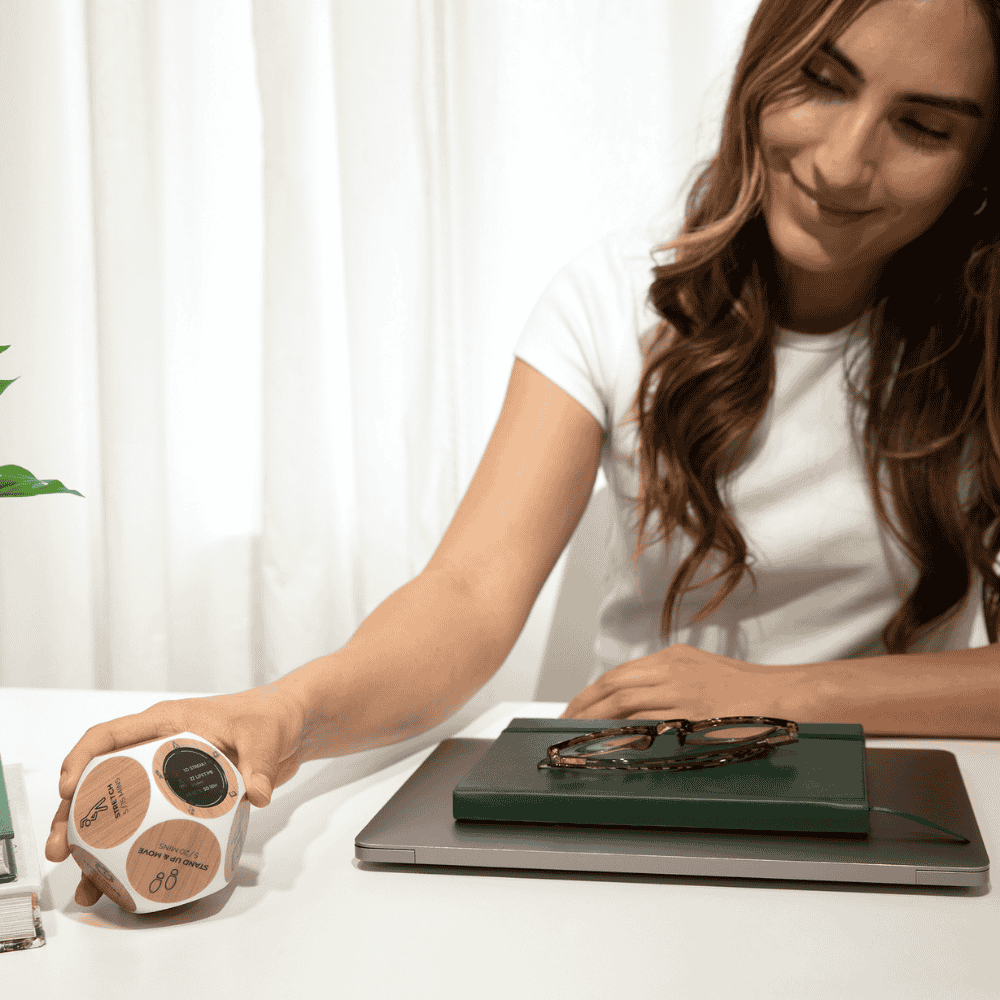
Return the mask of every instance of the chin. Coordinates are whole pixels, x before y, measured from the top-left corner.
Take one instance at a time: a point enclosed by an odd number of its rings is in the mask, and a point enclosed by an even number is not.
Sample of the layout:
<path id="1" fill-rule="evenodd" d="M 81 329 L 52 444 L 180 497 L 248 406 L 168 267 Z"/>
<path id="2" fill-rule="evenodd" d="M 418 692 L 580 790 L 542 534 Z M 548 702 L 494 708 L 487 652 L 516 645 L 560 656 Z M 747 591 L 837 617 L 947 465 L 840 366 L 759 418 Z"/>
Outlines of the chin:
<path id="1" fill-rule="evenodd" d="M 827 273 L 842 269 L 844 262 L 832 254 L 829 247 L 816 237 L 802 229 L 786 212 L 779 209 L 776 213 L 765 213 L 766 227 L 777 259 L 790 267 L 817 273 Z"/>

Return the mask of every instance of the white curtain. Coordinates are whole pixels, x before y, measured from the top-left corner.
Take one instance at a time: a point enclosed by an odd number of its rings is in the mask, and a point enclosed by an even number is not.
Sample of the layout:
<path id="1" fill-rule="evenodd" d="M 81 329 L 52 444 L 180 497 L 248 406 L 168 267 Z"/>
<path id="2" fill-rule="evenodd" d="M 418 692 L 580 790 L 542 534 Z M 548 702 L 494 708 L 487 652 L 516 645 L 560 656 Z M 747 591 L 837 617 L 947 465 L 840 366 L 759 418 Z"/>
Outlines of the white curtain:
<path id="1" fill-rule="evenodd" d="M 0 398 L 0 464 L 17 464 L 84 494 L 6 500 L 0 507 L 0 684 L 210 693 L 262 683 L 343 645 L 367 613 L 425 566 L 463 494 L 501 407 L 517 335 L 541 290 L 569 258 L 614 228 L 651 224 L 664 240 L 676 230 L 693 167 L 714 150 L 735 62 L 756 0 L 0 0 L 0 344 L 0 378 L 19 378 Z M 531 697 L 559 568 L 510 659 L 478 701 Z"/>

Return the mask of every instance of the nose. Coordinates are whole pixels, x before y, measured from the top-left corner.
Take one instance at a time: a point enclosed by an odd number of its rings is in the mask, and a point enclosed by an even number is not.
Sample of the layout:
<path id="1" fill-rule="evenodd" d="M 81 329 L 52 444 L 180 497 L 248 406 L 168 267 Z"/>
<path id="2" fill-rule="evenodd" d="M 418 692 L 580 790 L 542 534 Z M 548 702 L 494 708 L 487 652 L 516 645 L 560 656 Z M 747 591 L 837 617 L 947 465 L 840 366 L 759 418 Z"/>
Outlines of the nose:
<path id="1" fill-rule="evenodd" d="M 842 112 L 831 120 L 829 129 L 816 149 L 814 161 L 815 177 L 806 181 L 813 183 L 819 191 L 828 193 L 838 200 L 850 203 L 865 201 L 864 195 L 874 178 L 881 155 L 882 138 L 879 122 L 864 114 L 856 107 L 844 107 Z"/>

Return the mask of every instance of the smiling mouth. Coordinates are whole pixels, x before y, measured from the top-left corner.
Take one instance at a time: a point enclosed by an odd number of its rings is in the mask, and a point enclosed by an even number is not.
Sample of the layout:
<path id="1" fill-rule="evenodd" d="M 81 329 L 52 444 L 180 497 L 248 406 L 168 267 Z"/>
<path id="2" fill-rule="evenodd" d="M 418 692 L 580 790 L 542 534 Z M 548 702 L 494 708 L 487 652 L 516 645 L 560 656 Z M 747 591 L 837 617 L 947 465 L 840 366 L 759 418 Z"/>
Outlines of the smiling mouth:
<path id="1" fill-rule="evenodd" d="M 793 174 L 790 174 L 793 184 L 814 201 L 820 210 L 833 216 L 844 218 L 859 218 L 870 214 L 875 210 L 853 211 L 835 208 L 826 205 L 818 199 L 815 193 L 801 184 Z"/>

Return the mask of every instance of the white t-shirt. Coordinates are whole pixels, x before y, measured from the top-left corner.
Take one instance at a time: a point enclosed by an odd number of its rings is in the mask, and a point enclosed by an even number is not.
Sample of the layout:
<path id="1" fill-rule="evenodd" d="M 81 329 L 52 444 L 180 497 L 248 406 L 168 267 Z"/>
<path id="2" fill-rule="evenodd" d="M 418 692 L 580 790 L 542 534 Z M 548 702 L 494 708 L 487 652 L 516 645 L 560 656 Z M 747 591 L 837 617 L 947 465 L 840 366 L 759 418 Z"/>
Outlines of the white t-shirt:
<path id="1" fill-rule="evenodd" d="M 633 561 L 638 512 L 626 498 L 640 494 L 636 427 L 628 421 L 643 366 L 641 339 L 661 320 L 645 303 L 653 276 L 650 252 L 657 240 L 646 232 L 615 233 L 576 258 L 555 276 L 533 311 L 513 352 L 585 406 L 605 431 L 601 460 L 613 503 L 604 571 L 606 595 L 600 608 L 592 680 L 611 667 L 678 643 L 760 664 L 795 664 L 884 654 L 881 631 L 918 580 L 917 570 L 874 512 L 860 437 L 850 431 L 849 389 L 844 378 L 844 352 L 864 351 L 868 314 L 840 332 L 819 336 L 780 330 L 776 344 L 776 383 L 772 400 L 754 436 L 748 456 L 720 493 L 743 535 L 757 583 L 756 593 L 747 574 L 715 614 L 693 627 L 689 622 L 716 590 L 718 583 L 686 593 L 678 606 L 675 632 L 663 639 L 659 631 L 667 586 L 693 542 L 682 531 L 642 552 L 637 582 Z M 955 617 L 911 647 L 912 652 L 978 647 L 989 644 L 981 604 L 981 576 L 974 571 L 972 589 Z M 702 563 L 694 582 L 707 579 L 722 563 L 713 553 Z M 644 539 L 654 537 L 660 520 L 653 514 Z"/>

